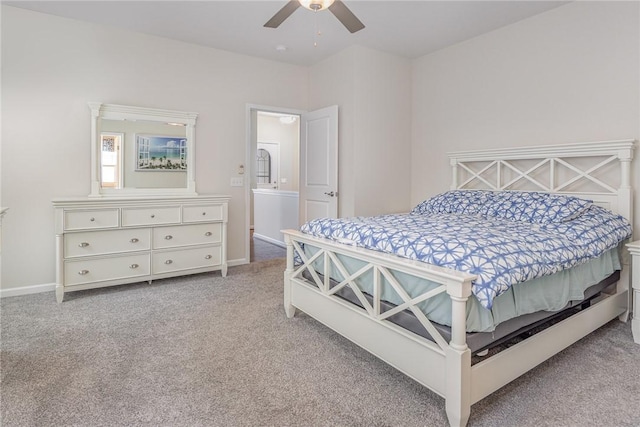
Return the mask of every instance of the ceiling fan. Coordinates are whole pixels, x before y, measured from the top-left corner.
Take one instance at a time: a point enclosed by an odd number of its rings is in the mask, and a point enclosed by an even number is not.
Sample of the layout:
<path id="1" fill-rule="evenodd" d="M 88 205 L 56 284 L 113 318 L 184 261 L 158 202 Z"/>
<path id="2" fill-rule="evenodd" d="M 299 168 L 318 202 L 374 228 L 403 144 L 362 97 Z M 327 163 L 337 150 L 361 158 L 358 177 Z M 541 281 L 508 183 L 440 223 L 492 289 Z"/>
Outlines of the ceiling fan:
<path id="1" fill-rule="evenodd" d="M 278 11 L 263 27 L 276 28 L 296 10 L 301 6 L 316 12 L 327 9 L 332 12 L 335 17 L 352 33 L 354 33 L 364 28 L 364 24 L 353 14 L 341 0 L 290 0 L 287 4 Z"/>

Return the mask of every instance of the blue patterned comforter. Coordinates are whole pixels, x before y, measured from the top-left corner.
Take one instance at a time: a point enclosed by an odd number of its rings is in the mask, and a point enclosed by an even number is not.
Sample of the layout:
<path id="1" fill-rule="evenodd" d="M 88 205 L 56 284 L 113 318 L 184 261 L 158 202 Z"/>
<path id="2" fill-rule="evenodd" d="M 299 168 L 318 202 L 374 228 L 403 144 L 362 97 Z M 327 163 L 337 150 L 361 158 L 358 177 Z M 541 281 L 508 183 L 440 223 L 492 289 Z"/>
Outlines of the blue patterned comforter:
<path id="1" fill-rule="evenodd" d="M 588 210 L 577 218 L 566 222 L 543 224 L 460 214 L 424 214 L 416 213 L 340 219 L 316 219 L 303 225 L 301 231 L 308 234 L 428 263 L 478 275 L 473 284 L 472 291 L 484 308 L 491 309 L 494 299 L 514 284 L 567 269 L 597 257 L 631 236 L 631 226 L 627 220 L 593 204 Z"/>

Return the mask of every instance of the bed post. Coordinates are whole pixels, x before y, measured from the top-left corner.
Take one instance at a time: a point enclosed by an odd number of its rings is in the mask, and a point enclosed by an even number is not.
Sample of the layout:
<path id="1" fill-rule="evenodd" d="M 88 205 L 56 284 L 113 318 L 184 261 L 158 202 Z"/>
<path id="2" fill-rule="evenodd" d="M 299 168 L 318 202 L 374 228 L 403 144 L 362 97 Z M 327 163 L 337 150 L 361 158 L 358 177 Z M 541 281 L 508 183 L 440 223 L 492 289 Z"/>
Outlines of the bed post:
<path id="1" fill-rule="evenodd" d="M 291 303 L 291 277 L 293 272 L 294 264 L 293 260 L 294 258 L 294 250 L 293 245 L 291 240 L 291 236 L 285 233 L 284 236 L 287 251 L 286 262 L 286 268 L 284 274 L 284 308 L 287 318 L 292 318 L 295 314 L 295 307 Z"/>
<path id="2" fill-rule="evenodd" d="M 450 159 L 450 164 L 452 172 L 452 178 L 450 190 L 454 190 L 458 189 L 458 171 L 457 167 L 458 167 L 457 159 L 453 158 Z"/>
<path id="3" fill-rule="evenodd" d="M 633 159 L 633 143 L 627 147 L 619 150 L 618 155 L 618 159 L 620 163 L 620 185 L 618 189 L 618 201 L 617 212 L 623 215 L 631 221 L 633 221 L 633 193 L 631 185 L 631 163 Z M 624 266 L 621 272 L 621 277 L 617 286 L 619 292 L 626 290 L 629 291 L 627 310 L 619 316 L 619 320 L 626 323 L 628 321 L 630 312 L 634 309 L 633 302 L 633 292 L 630 273 L 629 269 L 631 262 L 628 258 L 627 254 L 623 252 L 622 259 Z M 633 313 L 633 318 L 637 318 L 638 313 Z"/>
<path id="4" fill-rule="evenodd" d="M 459 283 L 452 283 L 447 286 L 447 291 L 452 302 L 451 340 L 446 351 L 446 410 L 449 422 L 452 427 L 465 426 L 470 416 L 471 398 L 471 353 L 466 343 L 466 302 L 471 293 L 471 279 Z"/>

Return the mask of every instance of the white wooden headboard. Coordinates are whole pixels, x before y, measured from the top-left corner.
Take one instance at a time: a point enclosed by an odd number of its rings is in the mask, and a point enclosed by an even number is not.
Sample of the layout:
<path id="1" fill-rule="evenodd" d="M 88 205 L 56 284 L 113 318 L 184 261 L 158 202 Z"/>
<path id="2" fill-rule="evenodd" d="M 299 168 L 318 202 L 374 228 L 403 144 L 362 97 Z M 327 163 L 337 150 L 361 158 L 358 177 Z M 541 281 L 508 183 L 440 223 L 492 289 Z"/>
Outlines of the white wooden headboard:
<path id="1" fill-rule="evenodd" d="M 635 140 L 620 140 L 616 141 L 578 143 L 531 147 L 466 151 L 449 153 L 450 162 L 452 169 L 452 189 L 476 189 L 536 191 L 566 194 L 592 200 L 596 203 L 624 216 L 633 222 L 633 192 L 631 186 L 631 164 L 633 157 Z"/>

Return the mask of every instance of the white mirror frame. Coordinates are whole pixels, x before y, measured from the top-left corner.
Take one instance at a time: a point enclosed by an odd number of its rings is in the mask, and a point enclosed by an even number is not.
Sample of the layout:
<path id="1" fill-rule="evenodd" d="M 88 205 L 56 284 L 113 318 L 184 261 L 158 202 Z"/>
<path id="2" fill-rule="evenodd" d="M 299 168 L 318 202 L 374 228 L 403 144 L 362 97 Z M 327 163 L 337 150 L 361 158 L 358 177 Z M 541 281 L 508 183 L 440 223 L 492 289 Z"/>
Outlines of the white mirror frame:
<path id="1" fill-rule="evenodd" d="M 168 195 L 191 196 L 197 195 L 195 184 L 195 126 L 197 113 L 110 104 L 105 104 L 97 102 L 88 102 L 91 113 L 91 190 L 90 197 L 102 197 L 109 196 L 116 197 L 150 195 Z M 186 130 L 187 146 L 187 178 L 186 187 L 180 188 L 124 188 L 120 189 L 102 188 L 100 180 L 100 130 L 98 126 L 98 119 L 119 120 L 142 120 L 183 124 Z"/>

